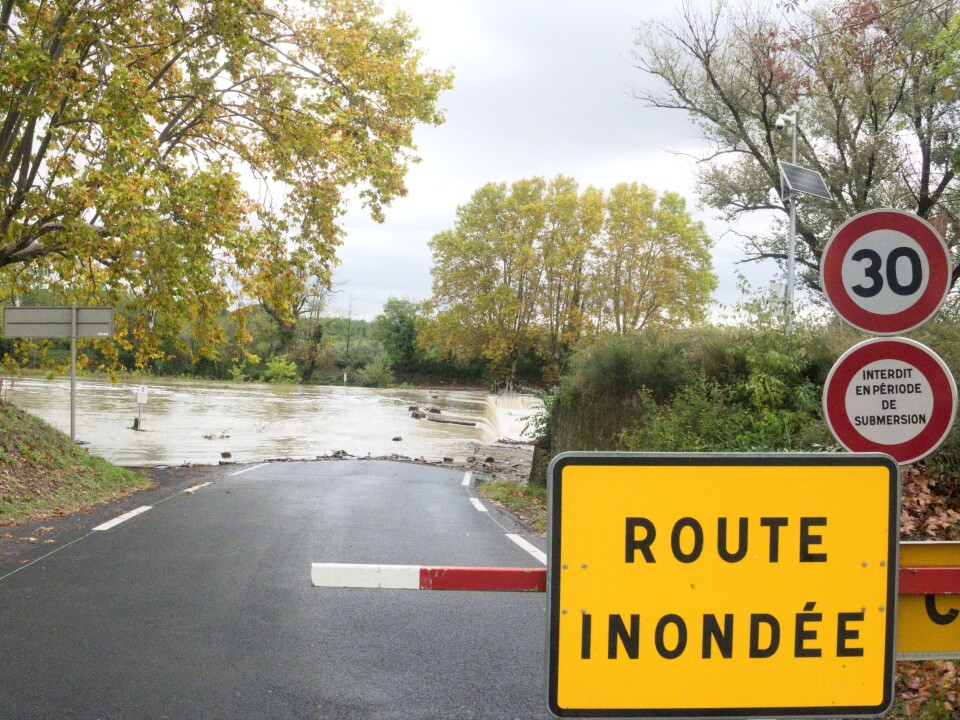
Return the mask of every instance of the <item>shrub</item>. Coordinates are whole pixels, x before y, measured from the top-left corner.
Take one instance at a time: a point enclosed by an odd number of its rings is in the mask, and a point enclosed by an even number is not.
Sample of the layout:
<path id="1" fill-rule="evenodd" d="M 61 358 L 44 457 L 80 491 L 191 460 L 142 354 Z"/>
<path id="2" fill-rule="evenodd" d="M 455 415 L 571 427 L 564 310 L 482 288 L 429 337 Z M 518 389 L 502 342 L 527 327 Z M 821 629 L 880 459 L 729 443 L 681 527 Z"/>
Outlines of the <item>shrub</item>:
<path id="1" fill-rule="evenodd" d="M 389 359 L 384 355 L 378 355 L 366 365 L 355 373 L 356 382 L 360 385 L 367 387 L 389 387 L 395 385 L 395 380 Z"/>
<path id="2" fill-rule="evenodd" d="M 274 383 L 296 383 L 298 376 L 298 369 L 296 364 L 292 361 L 288 359 L 286 355 L 277 355 L 270 358 L 267 362 L 264 374 L 264 378 L 267 382 Z"/>

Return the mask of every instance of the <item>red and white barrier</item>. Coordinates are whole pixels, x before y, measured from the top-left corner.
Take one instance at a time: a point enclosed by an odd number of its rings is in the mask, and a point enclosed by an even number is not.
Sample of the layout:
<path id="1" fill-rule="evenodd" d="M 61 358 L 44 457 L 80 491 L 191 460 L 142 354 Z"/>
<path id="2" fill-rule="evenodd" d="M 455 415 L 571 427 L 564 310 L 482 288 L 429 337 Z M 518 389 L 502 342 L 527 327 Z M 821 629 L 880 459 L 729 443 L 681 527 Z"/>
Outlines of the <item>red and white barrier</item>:
<path id="1" fill-rule="evenodd" d="M 347 564 L 343 563 L 314 563 L 312 567 L 312 584 L 319 587 L 435 590 L 460 591 L 525 592 L 546 592 L 546 568 L 428 567 L 406 565 Z M 899 595 L 960 594 L 960 567 L 901 567 L 899 574 Z"/>
<path id="2" fill-rule="evenodd" d="M 338 563 L 313 563 L 312 568 L 312 585 L 319 587 L 399 589 L 465 591 L 521 592 L 546 592 L 546 570 L 541 568 L 438 567 L 428 567 L 405 565 L 348 564 Z"/>

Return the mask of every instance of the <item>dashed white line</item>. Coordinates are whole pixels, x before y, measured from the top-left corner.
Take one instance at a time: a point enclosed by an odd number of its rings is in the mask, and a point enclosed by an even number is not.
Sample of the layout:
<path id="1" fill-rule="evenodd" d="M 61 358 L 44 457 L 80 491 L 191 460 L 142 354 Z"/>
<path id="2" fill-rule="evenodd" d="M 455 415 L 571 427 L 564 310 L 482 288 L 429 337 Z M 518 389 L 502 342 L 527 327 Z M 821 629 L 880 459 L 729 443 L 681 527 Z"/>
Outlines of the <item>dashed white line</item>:
<path id="1" fill-rule="evenodd" d="M 130 511 L 107 522 L 93 528 L 93 531 L 106 531 L 134 517 L 152 509 L 152 506 L 143 506 L 134 510 Z"/>
<path id="2" fill-rule="evenodd" d="M 229 474 L 228 476 L 232 477 L 258 469 L 264 467 L 270 463 L 261 463 L 256 465 L 246 468 L 239 470 Z"/>
<path id="3" fill-rule="evenodd" d="M 476 498 L 470 497 L 470 501 L 478 511 L 483 512 L 488 512 L 488 509 L 484 506 L 482 502 Z"/>
<path id="4" fill-rule="evenodd" d="M 465 487 L 469 487 L 472 481 L 472 472 L 466 472 L 462 484 Z"/>
<path id="5" fill-rule="evenodd" d="M 517 534 L 508 534 L 505 536 L 523 549 L 540 562 L 546 566 L 547 561 L 547 557 L 545 553 L 529 542 Z"/>

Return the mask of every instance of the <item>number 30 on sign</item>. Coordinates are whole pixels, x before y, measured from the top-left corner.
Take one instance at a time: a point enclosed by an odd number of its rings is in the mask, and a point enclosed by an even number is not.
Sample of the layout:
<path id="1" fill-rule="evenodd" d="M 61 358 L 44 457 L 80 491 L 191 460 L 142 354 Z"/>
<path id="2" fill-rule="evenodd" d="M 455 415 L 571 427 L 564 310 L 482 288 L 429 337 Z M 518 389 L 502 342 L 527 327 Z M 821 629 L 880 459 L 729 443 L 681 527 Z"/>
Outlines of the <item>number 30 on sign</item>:
<path id="1" fill-rule="evenodd" d="M 917 327 L 935 314 L 945 300 L 951 281 L 951 263 L 948 249 L 936 230 L 925 220 L 909 213 L 890 209 L 880 209 L 859 214 L 842 225 L 825 247 L 821 265 L 822 286 L 832 307 L 848 323 L 861 330 L 878 335 L 894 335 Z"/>

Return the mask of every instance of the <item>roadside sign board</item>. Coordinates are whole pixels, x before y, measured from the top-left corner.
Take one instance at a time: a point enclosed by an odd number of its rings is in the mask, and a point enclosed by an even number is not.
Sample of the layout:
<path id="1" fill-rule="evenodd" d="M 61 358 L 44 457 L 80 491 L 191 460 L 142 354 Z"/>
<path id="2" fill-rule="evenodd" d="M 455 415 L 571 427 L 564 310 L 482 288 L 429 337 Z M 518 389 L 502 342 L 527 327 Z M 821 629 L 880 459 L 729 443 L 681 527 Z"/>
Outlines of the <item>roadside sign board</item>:
<path id="1" fill-rule="evenodd" d="M 838 359 L 828 375 L 823 392 L 823 412 L 830 430 L 839 443 L 852 452 L 885 452 L 902 464 L 908 464 L 924 457 L 935 450 L 949 433 L 957 413 L 957 388 L 950 370 L 939 356 L 922 344 L 903 338 L 874 338 L 855 345 Z"/>
<path id="2" fill-rule="evenodd" d="M 948 248 L 932 225 L 918 216 L 898 210 L 881 209 L 864 212 L 851 218 L 839 228 L 824 248 L 821 263 L 821 283 L 828 301 L 841 318 L 856 328 L 876 335 L 894 335 L 917 327 L 933 316 L 942 305 L 950 288 L 952 267 Z"/>
<path id="3" fill-rule="evenodd" d="M 899 477 L 896 463 L 886 455 L 808 454 L 755 455 L 564 453 L 555 458 L 549 469 L 550 530 L 548 666 L 548 706 L 556 717 L 764 717 L 878 715 L 892 702 L 899 515 Z"/>
<path id="4" fill-rule="evenodd" d="M 148 397 L 148 387 L 145 385 L 139 385 L 137 391 L 137 399 L 138 405 L 143 405 L 147 403 Z"/>
<path id="5" fill-rule="evenodd" d="M 2 336 L 10 338 L 70 338 L 71 355 L 70 366 L 71 373 L 70 394 L 70 440 L 76 440 L 75 424 L 76 402 L 76 361 L 77 339 L 88 338 L 109 338 L 113 336 L 114 314 L 113 308 L 103 307 L 7 307 L 2 310 Z"/>
<path id="6" fill-rule="evenodd" d="M 904 660 L 945 659 L 960 659 L 960 594 L 929 594 L 925 595 L 899 595 L 897 630 L 897 659 Z M 960 542 L 900 542 L 900 561 L 903 566 L 916 567 L 960 567 Z"/>
<path id="7" fill-rule="evenodd" d="M 3 336 L 10 338 L 14 337 L 37 338 L 70 338 L 72 334 L 72 307 L 8 307 L 3 309 Z M 110 338 L 113 334 L 114 309 L 106 307 L 77 307 L 76 311 L 77 315 L 77 338 Z"/>

